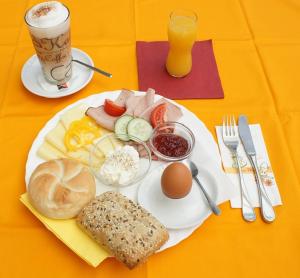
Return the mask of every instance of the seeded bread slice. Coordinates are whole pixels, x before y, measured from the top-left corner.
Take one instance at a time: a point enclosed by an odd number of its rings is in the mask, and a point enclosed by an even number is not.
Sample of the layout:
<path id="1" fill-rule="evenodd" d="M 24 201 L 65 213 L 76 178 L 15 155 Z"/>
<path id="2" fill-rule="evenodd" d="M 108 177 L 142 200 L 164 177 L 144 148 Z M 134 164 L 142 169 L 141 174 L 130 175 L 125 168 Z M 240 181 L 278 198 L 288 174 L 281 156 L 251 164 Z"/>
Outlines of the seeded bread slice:
<path id="1" fill-rule="evenodd" d="M 118 192 L 106 192 L 97 197 L 88 204 L 80 213 L 77 218 L 78 225 L 100 244 L 110 251 L 117 259 L 125 264 L 130 269 L 143 262 L 158 249 L 168 240 L 169 236 L 167 229 L 155 218 L 143 208 Z"/>

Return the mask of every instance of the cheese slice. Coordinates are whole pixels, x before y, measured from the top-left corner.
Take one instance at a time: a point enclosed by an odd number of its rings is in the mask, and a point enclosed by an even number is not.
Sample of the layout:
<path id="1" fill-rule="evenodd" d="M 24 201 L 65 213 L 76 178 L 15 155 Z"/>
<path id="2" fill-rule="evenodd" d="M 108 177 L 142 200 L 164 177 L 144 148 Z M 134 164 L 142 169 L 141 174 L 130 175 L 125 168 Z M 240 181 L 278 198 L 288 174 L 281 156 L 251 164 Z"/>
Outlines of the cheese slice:
<path id="1" fill-rule="evenodd" d="M 85 105 L 79 105 L 67 111 L 61 116 L 60 120 L 65 129 L 67 130 L 70 126 L 72 122 L 83 118 L 87 109 L 87 106 Z"/>
<path id="2" fill-rule="evenodd" d="M 118 139 L 113 136 L 110 136 L 109 138 L 115 150 L 117 147 L 121 147 L 125 144 L 123 143 Z"/>
<path id="3" fill-rule="evenodd" d="M 45 140 L 42 145 L 39 148 L 37 152 L 37 155 L 41 158 L 45 160 L 49 160 L 53 159 L 64 158 L 66 157 L 65 154 L 64 154 L 60 151 L 47 142 Z"/>
<path id="4" fill-rule="evenodd" d="M 98 148 L 95 145 L 91 144 L 89 145 L 85 145 L 84 148 L 86 150 L 89 152 L 93 152 L 94 155 L 101 160 L 102 159 L 106 158 L 105 157 L 104 153 Z"/>
<path id="5" fill-rule="evenodd" d="M 115 149 L 113 143 L 112 145 L 112 141 L 107 137 L 103 139 L 102 138 L 101 143 L 100 141 L 97 145 L 97 148 L 103 153 L 104 153 L 105 156 L 107 156 L 107 154 Z"/>
<path id="6" fill-rule="evenodd" d="M 91 157 L 91 162 L 90 159 L 90 152 L 84 149 L 79 149 L 73 152 L 69 152 L 65 154 L 60 151 L 54 147 L 46 141 L 44 141 L 42 145 L 40 147 L 37 152 L 37 155 L 41 158 L 47 161 L 53 159 L 64 158 L 68 157 L 76 160 L 88 166 L 90 165 L 90 161 L 93 167 L 101 167 L 104 161 L 105 157 L 102 152 L 100 156 L 96 156 L 92 154 Z"/>
<path id="7" fill-rule="evenodd" d="M 39 149 L 37 153 L 40 157 L 46 160 L 54 159 L 62 157 L 67 157 L 75 159 L 87 165 L 90 165 L 90 152 L 93 150 L 92 158 L 93 166 L 97 165 L 98 166 L 102 164 L 108 152 L 112 151 L 117 146 L 118 142 L 113 142 L 108 139 L 103 142 L 100 147 L 95 148 L 95 143 L 91 144 L 72 152 L 68 151 L 64 143 L 64 138 L 67 130 L 70 126 L 72 122 L 82 119 L 84 117 L 87 106 L 85 105 L 80 105 L 69 110 L 61 116 L 60 120 L 56 126 L 45 136 L 45 141 Z M 101 136 L 111 132 L 99 126 Z"/>
<path id="8" fill-rule="evenodd" d="M 82 148 L 72 152 L 68 152 L 67 154 L 69 157 L 79 161 L 80 162 L 86 165 L 95 167 L 99 167 L 103 164 L 104 158 L 105 157 L 101 158 L 101 159 L 92 154 L 90 159 L 90 153 L 86 150 Z"/>
<path id="9" fill-rule="evenodd" d="M 56 127 L 49 132 L 45 137 L 46 141 L 52 145 L 54 147 L 60 151 L 64 153 L 67 153 L 67 151 L 66 147 L 64 143 L 64 138 L 66 130 L 62 124 L 63 123 L 59 122 Z"/>

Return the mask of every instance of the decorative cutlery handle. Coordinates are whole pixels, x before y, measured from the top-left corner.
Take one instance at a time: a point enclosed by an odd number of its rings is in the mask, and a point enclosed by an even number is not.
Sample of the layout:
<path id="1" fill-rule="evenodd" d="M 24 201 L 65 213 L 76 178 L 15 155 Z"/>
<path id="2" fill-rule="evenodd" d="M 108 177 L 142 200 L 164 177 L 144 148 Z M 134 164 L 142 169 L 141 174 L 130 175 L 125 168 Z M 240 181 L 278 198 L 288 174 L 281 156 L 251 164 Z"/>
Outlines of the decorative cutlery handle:
<path id="1" fill-rule="evenodd" d="M 246 188 L 240 163 L 237 152 L 234 152 L 233 154 L 237 162 L 238 167 L 240 184 L 241 194 L 241 201 L 242 213 L 244 220 L 249 221 L 247 222 L 252 222 L 256 220 L 256 215 L 249 198 L 248 193 Z"/>
<path id="2" fill-rule="evenodd" d="M 250 161 L 254 170 L 255 174 L 256 181 L 258 189 L 259 197 L 261 208 L 261 214 L 263 219 L 266 223 L 270 223 L 274 221 L 276 217 L 275 214 L 271 201 L 268 196 L 261 179 L 257 163 L 256 155 L 250 155 Z"/>
<path id="3" fill-rule="evenodd" d="M 202 191 L 212 211 L 215 215 L 220 215 L 221 213 L 221 211 L 210 197 L 209 195 L 204 188 L 199 180 L 195 175 L 194 178 L 198 184 Z"/>

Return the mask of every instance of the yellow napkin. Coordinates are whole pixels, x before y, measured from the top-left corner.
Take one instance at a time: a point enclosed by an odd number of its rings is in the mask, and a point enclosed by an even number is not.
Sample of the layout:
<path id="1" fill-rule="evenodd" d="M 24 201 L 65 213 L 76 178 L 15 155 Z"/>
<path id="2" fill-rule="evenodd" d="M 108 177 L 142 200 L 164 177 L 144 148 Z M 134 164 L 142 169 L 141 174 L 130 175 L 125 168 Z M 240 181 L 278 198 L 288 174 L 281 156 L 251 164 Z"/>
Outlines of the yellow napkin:
<path id="1" fill-rule="evenodd" d="M 89 264 L 93 266 L 93 267 L 97 267 L 103 260 L 109 256 L 107 252 L 102 248 L 92 239 L 79 228 L 76 223 L 75 219 L 61 220 L 56 220 L 45 217 L 35 210 L 35 209 L 30 203 L 28 199 L 27 193 L 20 196 L 20 201 L 41 221 L 46 227 L 49 230 L 79 256 Z"/>

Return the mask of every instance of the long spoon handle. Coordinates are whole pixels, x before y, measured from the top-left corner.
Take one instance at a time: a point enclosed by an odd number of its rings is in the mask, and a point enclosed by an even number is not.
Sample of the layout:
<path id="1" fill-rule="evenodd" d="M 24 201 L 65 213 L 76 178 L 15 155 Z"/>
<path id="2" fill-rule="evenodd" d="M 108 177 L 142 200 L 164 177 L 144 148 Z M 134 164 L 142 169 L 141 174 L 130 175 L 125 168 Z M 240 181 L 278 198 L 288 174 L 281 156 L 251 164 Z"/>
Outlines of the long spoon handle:
<path id="1" fill-rule="evenodd" d="M 212 211 L 215 215 L 220 215 L 221 213 L 221 211 L 210 197 L 209 195 L 204 188 L 199 180 L 195 175 L 194 178 L 197 183 L 200 187 Z"/>
<path id="2" fill-rule="evenodd" d="M 100 69 L 87 64 L 81 61 L 74 59 L 72 61 L 82 65 L 95 71 L 110 78 L 112 77 L 112 74 L 104 71 Z"/>

